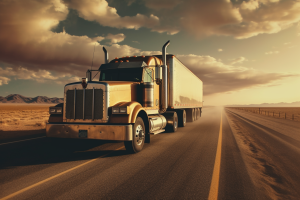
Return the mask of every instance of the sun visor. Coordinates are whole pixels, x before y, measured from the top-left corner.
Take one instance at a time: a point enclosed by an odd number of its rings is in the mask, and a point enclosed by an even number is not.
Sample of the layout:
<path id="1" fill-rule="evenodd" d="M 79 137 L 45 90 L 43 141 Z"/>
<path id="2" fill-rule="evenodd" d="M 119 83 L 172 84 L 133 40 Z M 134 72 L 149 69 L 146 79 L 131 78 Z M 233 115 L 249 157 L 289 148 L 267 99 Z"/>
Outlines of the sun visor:
<path id="1" fill-rule="evenodd" d="M 136 68 L 147 67 L 147 65 L 144 61 L 141 61 L 137 62 L 124 62 L 112 63 L 102 64 L 99 68 L 99 70 L 113 69 L 122 68 Z"/>

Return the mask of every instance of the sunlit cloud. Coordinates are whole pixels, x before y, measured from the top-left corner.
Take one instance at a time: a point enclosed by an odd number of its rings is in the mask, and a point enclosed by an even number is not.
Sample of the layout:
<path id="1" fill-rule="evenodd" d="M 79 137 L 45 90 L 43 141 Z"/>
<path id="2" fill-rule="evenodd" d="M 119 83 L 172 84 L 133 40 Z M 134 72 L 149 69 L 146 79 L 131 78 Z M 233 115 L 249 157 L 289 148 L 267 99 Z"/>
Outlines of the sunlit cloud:
<path id="1" fill-rule="evenodd" d="M 141 15 L 130 17 L 120 17 L 114 8 L 108 6 L 107 2 L 103 0 L 85 1 L 73 0 L 61 2 L 57 0 L 47 1 L 7 1 L 1 2 L 0 11 L 0 30 L 5 30 L 0 32 L 0 61 L 6 64 L 0 66 L 0 85 L 8 84 L 11 79 L 34 80 L 40 82 L 47 81 L 62 84 L 74 81 L 79 81 L 81 76 L 85 76 L 85 71 L 91 67 L 95 47 L 95 56 L 93 62 L 93 69 L 97 69 L 104 61 L 102 40 L 107 39 L 111 40 L 111 44 L 105 48 L 109 51 L 109 58 L 138 55 L 160 55 L 161 51 L 145 51 L 126 45 L 117 44 L 125 40 L 125 35 L 121 34 L 92 37 L 71 35 L 65 31 L 55 33 L 51 31 L 61 21 L 65 20 L 70 8 L 77 10 L 80 16 L 87 20 L 96 21 L 102 25 L 120 28 L 132 28 L 147 27 L 154 31 L 174 34 L 183 28 L 195 35 L 208 34 L 220 34 L 220 30 L 227 26 L 241 23 L 243 19 L 238 6 L 233 6 L 230 1 L 223 1 L 219 4 L 212 1 L 198 1 L 193 4 L 182 4 L 173 2 L 172 7 L 158 7 L 154 10 L 165 10 L 166 14 L 173 9 L 179 9 L 181 17 L 177 25 L 165 28 L 159 24 L 159 18 L 154 15 L 147 16 Z M 204 90 L 206 95 L 234 91 L 261 85 L 266 85 L 294 75 L 279 73 L 269 73 L 249 68 L 232 66 L 247 60 L 243 57 L 238 58 L 227 65 L 213 57 L 196 55 L 178 55 L 181 61 L 204 82 Z M 244 9 L 248 12 L 249 18 L 254 17 L 253 12 L 259 9 L 265 10 L 266 8 L 255 8 L 255 5 L 244 5 Z M 240 32 L 227 32 L 223 34 L 238 36 L 251 36 L 251 35 Z M 293 17 L 287 17 L 286 21 L 291 22 L 299 15 L 295 11 Z M 265 5 L 274 6 L 266 1 Z M 270 12 L 270 18 L 275 17 Z M 220 53 L 224 49 L 218 49 Z M 271 51 L 273 55 L 277 51 Z M 174 17 L 174 14 L 167 17 Z"/>
<path id="2" fill-rule="evenodd" d="M 9 78 L 0 76 L 0 86 L 4 84 L 9 84 L 7 83 L 11 80 Z"/>
<path id="3" fill-rule="evenodd" d="M 65 84 L 70 82 L 79 81 L 80 81 L 80 78 L 73 75 L 69 73 L 70 74 L 55 73 L 45 70 L 41 70 L 41 69 L 37 71 L 29 70 L 23 67 L 19 66 L 18 68 L 14 69 L 10 67 L 0 67 L 0 79 L 3 84 L 8 84 L 8 83 L 11 79 L 9 78 L 12 78 L 16 80 L 34 80 L 38 82 L 46 82 L 60 84 Z M 2 77 L 2 76 L 6 76 L 7 77 Z"/>
<path id="4" fill-rule="evenodd" d="M 277 54 L 280 52 L 278 51 L 268 51 L 270 52 L 265 52 L 266 55 Z"/>
<path id="5" fill-rule="evenodd" d="M 124 41 L 125 37 L 126 36 L 122 33 L 116 34 L 114 35 L 109 33 L 105 38 L 106 39 L 107 39 L 111 40 L 111 44 L 115 43 L 119 43 L 123 41 Z"/>
<path id="6" fill-rule="evenodd" d="M 210 56 L 202 56 L 190 54 L 191 55 L 178 55 L 178 58 L 197 76 L 203 81 L 204 85 L 204 94 L 207 95 L 218 93 L 222 93 L 236 91 L 257 86 L 266 86 L 282 79 L 290 77 L 299 76 L 299 74 L 274 73 L 270 73 L 250 68 L 240 66 L 236 67 L 231 65 L 227 65 L 221 62 Z"/>
<path id="7" fill-rule="evenodd" d="M 148 8 L 153 9 L 154 14 L 159 17 L 162 27 L 171 23 L 179 31 L 185 31 L 197 37 L 200 37 L 210 35 L 219 35 L 232 36 L 238 39 L 243 39 L 259 35 L 260 34 L 271 34 L 279 32 L 294 25 L 300 21 L 300 2 L 292 0 L 278 1 L 280 0 L 264 0 L 234 1 L 236 2 L 221 0 L 211 0 L 213 1 L 201 0 L 196 1 L 194 0 L 179 1 L 169 0 L 150 0 L 145 2 L 145 4 Z"/>
<path id="8" fill-rule="evenodd" d="M 151 13 L 149 17 L 138 13 L 136 16 L 128 16 L 122 17 L 118 15 L 116 9 L 108 5 L 107 1 L 103 0 L 87 0 L 83 1 L 79 0 L 64 0 L 64 3 L 70 8 L 74 9 L 78 11 L 80 17 L 90 21 L 97 21 L 100 25 L 118 28 L 138 29 L 141 27 L 153 28 L 159 24 L 159 18 Z"/>
<path id="9" fill-rule="evenodd" d="M 235 63 L 239 63 L 239 64 L 244 62 L 245 61 L 249 61 L 244 57 L 240 57 L 238 58 L 232 59 L 230 63 L 232 65 L 237 64 Z"/>

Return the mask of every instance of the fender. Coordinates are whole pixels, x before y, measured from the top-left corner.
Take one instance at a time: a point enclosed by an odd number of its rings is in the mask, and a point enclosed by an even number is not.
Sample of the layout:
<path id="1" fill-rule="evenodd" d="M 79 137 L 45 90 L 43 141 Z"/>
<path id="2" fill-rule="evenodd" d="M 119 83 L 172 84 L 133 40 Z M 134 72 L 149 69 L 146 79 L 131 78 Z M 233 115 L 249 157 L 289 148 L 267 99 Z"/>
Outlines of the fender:
<path id="1" fill-rule="evenodd" d="M 144 111 L 146 113 L 144 108 L 142 107 L 140 103 L 136 102 L 121 102 L 111 107 L 123 107 L 128 106 L 129 110 L 129 114 L 110 114 L 109 124 L 110 123 L 135 123 L 136 118 L 140 111 Z"/>

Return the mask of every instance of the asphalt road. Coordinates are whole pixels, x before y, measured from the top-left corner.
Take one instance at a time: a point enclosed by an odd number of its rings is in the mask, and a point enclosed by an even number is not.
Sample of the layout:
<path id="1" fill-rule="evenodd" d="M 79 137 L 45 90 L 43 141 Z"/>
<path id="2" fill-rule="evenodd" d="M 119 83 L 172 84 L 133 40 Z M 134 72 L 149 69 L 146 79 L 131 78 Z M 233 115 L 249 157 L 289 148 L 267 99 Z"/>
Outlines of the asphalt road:
<path id="1" fill-rule="evenodd" d="M 300 195 L 297 190 L 300 186 L 300 179 L 298 171 L 300 165 L 299 158 L 300 125 L 281 119 L 277 121 L 265 116 L 234 110 L 224 110 L 220 108 L 205 108 L 201 118 L 183 128 L 179 128 L 176 133 L 162 133 L 151 137 L 151 143 L 145 145 L 143 150 L 136 154 L 127 154 L 122 142 L 112 142 L 92 140 L 52 140 L 48 138 L 41 138 L 19 142 L 0 145 L 0 199 L 131 199 L 215 199 L 269 199 L 299 199 Z M 276 129 L 271 128 L 277 123 Z"/>

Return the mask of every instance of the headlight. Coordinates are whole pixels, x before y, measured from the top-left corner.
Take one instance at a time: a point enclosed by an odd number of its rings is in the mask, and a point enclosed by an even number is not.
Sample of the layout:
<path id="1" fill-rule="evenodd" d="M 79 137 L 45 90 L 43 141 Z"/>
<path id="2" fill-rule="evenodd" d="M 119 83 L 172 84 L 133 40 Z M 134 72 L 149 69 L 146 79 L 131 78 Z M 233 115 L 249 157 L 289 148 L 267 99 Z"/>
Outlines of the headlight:
<path id="1" fill-rule="evenodd" d="M 126 107 L 128 106 L 124 107 L 113 107 L 112 110 L 112 114 L 129 114 L 129 108 L 131 107 Z"/>
<path id="2" fill-rule="evenodd" d="M 115 114 L 119 113 L 119 108 L 117 107 L 113 108 L 112 109 L 112 113 Z"/>
<path id="3" fill-rule="evenodd" d="M 120 113 L 125 114 L 127 114 L 127 107 L 124 107 L 120 108 Z"/>
<path id="4" fill-rule="evenodd" d="M 58 114 L 62 114 L 62 107 L 57 107 L 56 110 L 57 115 Z"/>
<path id="5" fill-rule="evenodd" d="M 62 114 L 62 107 L 50 107 L 49 109 L 49 113 L 52 114 Z"/>

